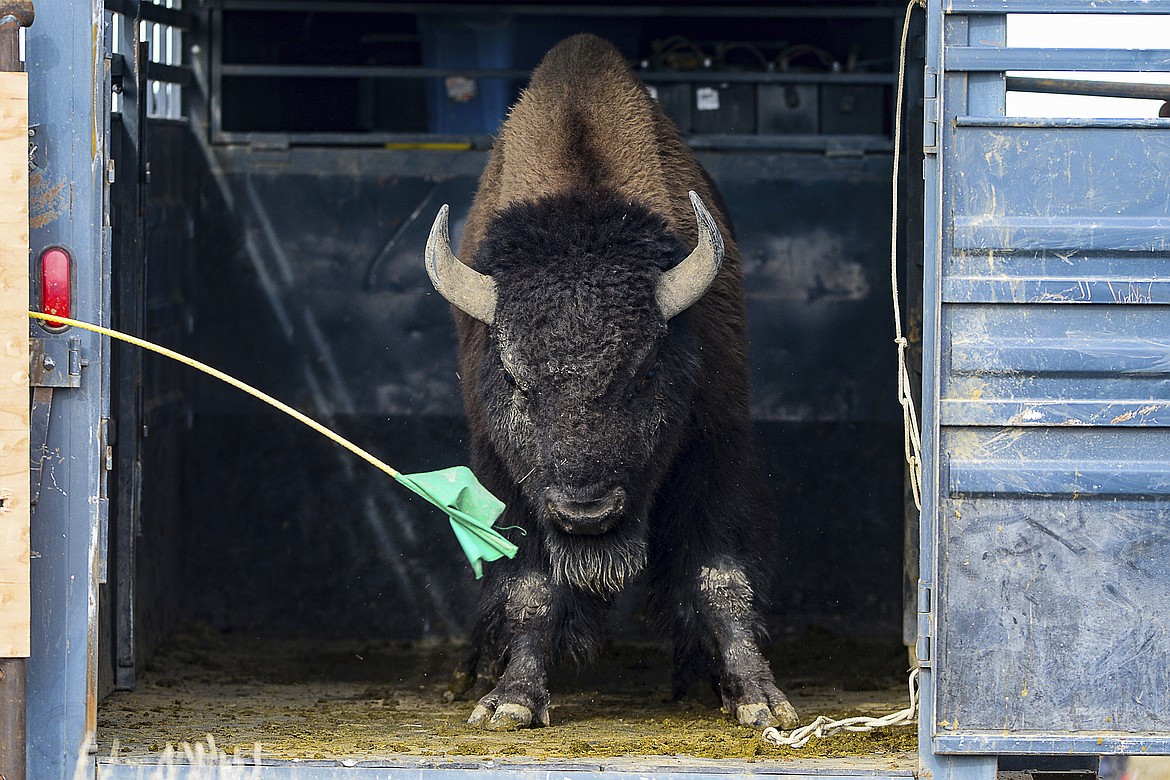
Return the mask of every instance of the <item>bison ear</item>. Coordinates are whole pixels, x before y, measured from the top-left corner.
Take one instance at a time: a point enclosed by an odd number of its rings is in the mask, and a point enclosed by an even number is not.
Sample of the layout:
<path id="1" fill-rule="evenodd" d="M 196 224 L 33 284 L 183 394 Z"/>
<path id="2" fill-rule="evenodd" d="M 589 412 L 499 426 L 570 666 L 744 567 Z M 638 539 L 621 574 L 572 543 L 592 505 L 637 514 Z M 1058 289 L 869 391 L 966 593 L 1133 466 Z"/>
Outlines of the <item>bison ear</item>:
<path id="1" fill-rule="evenodd" d="M 497 300 L 495 281 L 489 276 L 478 272 L 461 262 L 451 251 L 449 239 L 448 220 L 449 207 L 445 203 L 440 209 L 430 232 L 425 252 L 426 269 L 434 287 L 449 302 L 472 317 L 487 324 L 492 324 Z"/>
<path id="2" fill-rule="evenodd" d="M 697 194 L 690 190 L 689 196 L 698 221 L 698 243 L 693 252 L 677 265 L 663 274 L 655 290 L 656 301 L 665 319 L 669 320 L 689 307 L 703 296 L 714 280 L 721 266 L 724 252 L 724 244 L 716 223 Z"/>

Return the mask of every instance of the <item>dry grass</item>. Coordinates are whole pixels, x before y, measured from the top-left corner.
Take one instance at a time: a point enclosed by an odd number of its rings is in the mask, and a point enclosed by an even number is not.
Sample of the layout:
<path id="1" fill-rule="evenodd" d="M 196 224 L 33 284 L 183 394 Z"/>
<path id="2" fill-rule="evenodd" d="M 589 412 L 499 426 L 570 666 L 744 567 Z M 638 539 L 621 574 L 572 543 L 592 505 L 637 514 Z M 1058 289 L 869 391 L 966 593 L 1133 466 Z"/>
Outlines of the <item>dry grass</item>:
<path id="1" fill-rule="evenodd" d="M 252 756 L 257 742 L 265 759 L 398 760 L 416 758 L 492 757 L 541 761 L 639 756 L 687 756 L 704 759 L 768 760 L 805 756 L 859 756 L 901 760 L 917 748 L 912 726 L 870 734 L 847 734 L 816 742 L 800 752 L 765 745 L 758 730 L 740 727 L 719 711 L 713 697 L 678 704 L 669 697 L 669 656 L 658 647 L 622 646 L 611 649 L 598 664 L 583 671 L 561 670 L 553 675 L 552 727 L 497 735 L 465 725 L 471 702 L 444 703 L 442 696 L 458 648 L 451 644 L 297 641 L 228 637 L 196 630 L 175 639 L 143 673 L 136 692 L 114 694 L 99 711 L 99 748 L 102 756 L 114 753 L 133 760 L 171 750 L 174 757 Z M 904 650 L 896 645 L 881 648 L 815 637 L 775 649 L 774 668 L 789 671 L 784 683 L 801 716 L 858 714 L 881 715 L 905 706 Z M 187 743 L 186 752 L 170 747 Z"/>

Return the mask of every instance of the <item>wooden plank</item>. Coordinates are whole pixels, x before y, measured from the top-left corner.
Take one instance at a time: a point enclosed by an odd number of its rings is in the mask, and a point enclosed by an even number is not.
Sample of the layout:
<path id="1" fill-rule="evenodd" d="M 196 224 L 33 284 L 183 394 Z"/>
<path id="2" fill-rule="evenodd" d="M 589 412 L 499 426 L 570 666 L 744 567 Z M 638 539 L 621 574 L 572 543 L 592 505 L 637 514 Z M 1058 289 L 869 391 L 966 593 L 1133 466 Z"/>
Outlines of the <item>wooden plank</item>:
<path id="1" fill-rule="evenodd" d="M 28 322 L 25 314 L 29 299 L 27 76 L 22 73 L 0 73 L 0 657 L 27 657 L 30 653 L 31 596 L 29 583 L 30 533 L 28 350 Z"/>

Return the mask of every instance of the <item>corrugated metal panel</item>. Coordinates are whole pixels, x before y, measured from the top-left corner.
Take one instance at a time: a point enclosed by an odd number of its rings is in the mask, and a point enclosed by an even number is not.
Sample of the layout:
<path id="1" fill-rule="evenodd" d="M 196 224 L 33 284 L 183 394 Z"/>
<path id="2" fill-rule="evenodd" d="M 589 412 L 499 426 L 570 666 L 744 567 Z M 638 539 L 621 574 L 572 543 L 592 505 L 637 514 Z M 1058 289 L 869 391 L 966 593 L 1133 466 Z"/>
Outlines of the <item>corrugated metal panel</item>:
<path id="1" fill-rule="evenodd" d="M 1170 701 L 1160 692 L 1170 688 L 1170 417 L 1170 189 L 1170 120 L 1014 120 L 1003 117 L 1003 71 L 1010 68 L 1111 69 L 1170 69 L 1168 52 L 1005 49 L 1001 17 L 946 16 L 938 244 L 932 341 L 937 392 L 927 405 L 928 441 L 935 445 L 928 524 L 934 531 L 934 709 L 929 729 L 935 753 L 1164 751 L 1170 748 Z M 950 8 L 975 13 L 1036 10 L 1035 3 L 952 1 Z M 1117 3 L 1112 10 L 1140 11 L 1138 3 Z"/>

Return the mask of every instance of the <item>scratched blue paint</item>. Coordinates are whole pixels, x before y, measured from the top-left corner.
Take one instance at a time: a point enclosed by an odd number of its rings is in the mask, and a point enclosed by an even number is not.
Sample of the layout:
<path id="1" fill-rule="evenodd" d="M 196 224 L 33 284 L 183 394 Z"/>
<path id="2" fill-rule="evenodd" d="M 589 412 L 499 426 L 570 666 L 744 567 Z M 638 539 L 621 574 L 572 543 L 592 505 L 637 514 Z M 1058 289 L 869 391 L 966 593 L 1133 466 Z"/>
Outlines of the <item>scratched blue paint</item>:
<path id="1" fill-rule="evenodd" d="M 983 251 L 1009 246 L 1016 250 L 1043 250 L 1054 251 L 1072 249 L 1082 252 L 1121 251 L 1166 251 L 1170 246 L 1170 217 L 1121 217 L 1099 214 L 1090 219 L 1065 219 L 1047 214 L 1042 216 L 1003 218 L 992 224 L 981 218 L 965 215 L 955 218 L 955 249 L 960 250 Z"/>
<path id="2" fill-rule="evenodd" d="M 1003 116 L 1003 70 L 1170 70 L 1170 51 L 1009 49 L 1002 45 L 1003 12 L 1170 12 L 1170 4 L 1123 0 L 1088 3 L 1063 0 L 945 0 L 942 12 L 933 7 L 927 59 L 940 76 L 939 151 L 926 166 L 927 192 L 937 193 L 938 231 L 927 231 L 924 416 L 927 463 L 922 538 L 931 655 L 922 736 L 931 744 L 923 762 L 934 772 L 987 773 L 987 766 L 954 764 L 960 754 L 1170 752 L 1170 461 L 1170 120 L 1019 119 Z"/>
<path id="3" fill-rule="evenodd" d="M 1170 461 L 1121 461 L 1077 460 L 1074 464 L 1065 459 L 1022 463 L 1018 460 L 952 459 L 949 466 L 949 483 L 952 496 L 970 496 L 987 495 L 1096 497 L 1101 496 L 1170 496 Z"/>
<path id="4" fill-rule="evenodd" d="M 1137 72 L 1170 70 L 1170 50 L 1064 49 L 1013 48 L 1002 49 L 980 46 L 957 46 L 950 49 L 948 63 L 951 68 L 970 72 L 1015 70 L 1020 71 L 1094 71 Z"/>
<path id="5" fill-rule="evenodd" d="M 991 14 L 1004 13 L 1045 13 L 1110 14 L 1123 12 L 1145 14 L 1170 13 L 1164 0 L 1094 0 L 1090 2 L 1083 0 L 946 0 L 943 4 L 947 12 L 960 14 L 969 13 Z"/>
<path id="6" fill-rule="evenodd" d="M 97 588 L 105 564 L 102 543 L 108 509 L 99 422 L 109 416 L 109 341 L 89 333 L 47 334 L 35 324 L 29 334 L 37 338 L 80 338 L 83 367 L 80 388 L 55 390 L 49 426 L 48 453 L 39 501 L 31 513 L 32 654 L 28 663 L 27 751 L 29 780 L 63 780 L 74 776 L 77 756 L 93 726 L 96 701 L 95 679 L 91 674 L 97 651 Z M 104 211 L 104 99 L 109 93 L 101 51 L 93 35 L 102 28 L 102 5 L 68 0 L 37 0 L 37 21 L 26 31 L 30 126 L 36 126 L 37 163 L 29 179 L 67 184 L 68 197 L 63 210 L 39 210 L 35 198 L 31 205 L 30 243 L 34 254 L 51 245 L 67 247 L 74 258 L 74 314 L 82 319 L 108 325 L 109 276 L 108 259 L 109 224 Z"/>
<path id="7" fill-rule="evenodd" d="M 1162 376 L 1170 372 L 1170 342 L 1157 339 L 1115 337 L 1108 339 L 1095 339 L 1094 334 L 1073 333 L 1052 338 L 1005 337 L 994 344 L 964 342 L 951 344 L 951 370 L 956 373 L 971 374 L 996 373 L 1019 373 L 1068 375 L 1086 373 L 1102 374 L 1109 373 Z"/>
<path id="8" fill-rule="evenodd" d="M 953 303 L 969 302 L 988 303 L 1043 303 L 1057 301 L 1065 303 L 1090 303 L 1107 302 L 1170 305 L 1170 281 L 1150 278 L 1134 278 L 1121 282 L 1111 279 L 1095 279 L 1082 277 L 1057 277 L 1041 279 L 999 279 L 956 277 L 946 280 L 942 300 Z"/>

